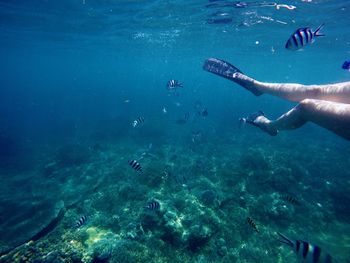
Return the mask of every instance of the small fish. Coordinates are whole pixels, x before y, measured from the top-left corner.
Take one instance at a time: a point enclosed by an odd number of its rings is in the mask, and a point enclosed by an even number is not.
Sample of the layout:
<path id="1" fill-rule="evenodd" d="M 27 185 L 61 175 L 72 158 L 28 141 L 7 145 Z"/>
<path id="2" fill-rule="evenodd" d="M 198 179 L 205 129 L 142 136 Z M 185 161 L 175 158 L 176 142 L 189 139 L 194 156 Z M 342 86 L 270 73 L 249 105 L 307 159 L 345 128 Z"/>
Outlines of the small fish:
<path id="1" fill-rule="evenodd" d="M 137 119 L 133 121 L 132 125 L 134 128 L 144 123 L 145 119 L 144 117 L 138 117 Z"/>
<path id="2" fill-rule="evenodd" d="M 77 222 L 75 226 L 77 227 L 75 228 L 79 228 L 86 223 L 87 219 L 87 216 L 85 215 L 83 215 Z"/>
<path id="3" fill-rule="evenodd" d="M 195 110 L 199 111 L 203 108 L 203 104 L 200 100 L 196 100 L 194 104 L 194 106 Z"/>
<path id="4" fill-rule="evenodd" d="M 187 121 L 183 119 L 178 119 L 177 121 L 176 119 L 176 124 L 183 125 L 187 123 Z"/>
<path id="5" fill-rule="evenodd" d="M 185 124 L 189 121 L 190 115 L 187 111 L 183 117 L 183 118 L 178 119 L 176 122 L 177 124 L 181 125 Z"/>
<path id="6" fill-rule="evenodd" d="M 286 195 L 282 197 L 283 201 L 284 199 L 285 201 L 290 203 L 294 205 L 299 205 L 300 203 L 295 197 L 288 195 Z"/>
<path id="7" fill-rule="evenodd" d="M 342 66 L 342 69 L 349 70 L 350 72 L 350 60 L 348 60 L 344 62 Z"/>
<path id="8" fill-rule="evenodd" d="M 294 251 L 297 255 L 301 262 L 306 263 L 330 263 L 335 262 L 329 254 L 325 252 L 319 247 L 317 246 L 301 240 L 292 240 L 280 233 L 276 233 L 280 236 L 281 239 L 280 242 L 286 244 L 294 249 Z"/>
<path id="9" fill-rule="evenodd" d="M 166 114 L 167 112 L 167 110 L 164 106 L 162 110 L 163 114 Z"/>
<path id="10" fill-rule="evenodd" d="M 285 46 L 286 49 L 293 50 L 298 50 L 309 44 L 313 43 L 314 42 L 316 37 L 325 36 L 325 35 L 319 32 L 325 24 L 321 24 L 315 31 L 312 31 L 312 29 L 308 27 L 304 28 L 300 28 L 295 31 L 290 37 L 287 42 Z"/>
<path id="11" fill-rule="evenodd" d="M 131 167 L 135 170 L 140 173 L 143 173 L 142 167 L 139 162 L 138 162 L 135 160 L 129 160 L 128 162 Z"/>
<path id="12" fill-rule="evenodd" d="M 192 142 L 195 143 L 202 141 L 203 137 L 203 133 L 200 131 L 194 131 L 196 132 L 192 132 L 191 139 Z"/>
<path id="13" fill-rule="evenodd" d="M 190 114 L 188 111 L 186 114 L 185 112 L 184 118 L 187 122 L 188 121 L 190 116 Z"/>
<path id="14" fill-rule="evenodd" d="M 207 108 L 205 108 L 200 112 L 201 116 L 206 117 L 208 116 L 208 112 Z"/>
<path id="15" fill-rule="evenodd" d="M 160 208 L 160 203 L 157 201 L 153 201 L 149 203 L 143 208 L 147 209 L 155 211 L 155 210 L 159 210 Z"/>
<path id="16" fill-rule="evenodd" d="M 172 79 L 168 81 L 166 85 L 166 86 L 168 90 L 172 90 L 176 89 L 180 87 L 183 87 L 183 84 L 176 80 Z"/>
<path id="17" fill-rule="evenodd" d="M 237 1 L 229 2 L 223 1 L 221 4 L 218 0 L 219 3 L 211 3 L 206 5 L 205 7 L 209 8 L 210 7 L 227 7 L 240 8 L 244 8 L 249 6 L 248 3 L 241 1 Z M 212 2 L 218 2 L 216 1 L 209 1 Z"/>
<path id="18" fill-rule="evenodd" d="M 213 18 L 207 19 L 207 24 L 227 24 L 232 23 L 233 19 L 228 17 L 228 18 L 223 17 L 221 18 Z"/>
<path id="19" fill-rule="evenodd" d="M 247 223 L 258 233 L 260 233 L 255 222 L 254 222 L 252 218 L 248 217 L 247 218 Z"/>

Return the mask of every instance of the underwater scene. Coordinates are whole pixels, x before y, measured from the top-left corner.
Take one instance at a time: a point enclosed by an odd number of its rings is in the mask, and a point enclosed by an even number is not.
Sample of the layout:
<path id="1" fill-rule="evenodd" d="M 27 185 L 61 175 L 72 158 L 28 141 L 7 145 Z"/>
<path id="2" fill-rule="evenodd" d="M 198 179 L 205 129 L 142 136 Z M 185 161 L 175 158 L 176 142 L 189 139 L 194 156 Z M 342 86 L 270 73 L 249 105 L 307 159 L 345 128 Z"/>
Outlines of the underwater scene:
<path id="1" fill-rule="evenodd" d="M 350 262 L 350 0 L 278 0 L 272 1 L 190 0 L 0 0 L 0 198 L 0 262 L 71 263 L 132 262 L 235 262 L 239 263 Z"/>

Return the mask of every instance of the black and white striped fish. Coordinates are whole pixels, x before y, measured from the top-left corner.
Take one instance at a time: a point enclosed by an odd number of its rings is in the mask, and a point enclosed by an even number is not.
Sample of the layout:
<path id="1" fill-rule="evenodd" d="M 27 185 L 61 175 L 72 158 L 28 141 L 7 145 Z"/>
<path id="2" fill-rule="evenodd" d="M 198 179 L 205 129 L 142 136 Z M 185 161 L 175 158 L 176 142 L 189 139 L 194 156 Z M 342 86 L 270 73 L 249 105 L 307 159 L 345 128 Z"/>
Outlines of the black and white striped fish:
<path id="1" fill-rule="evenodd" d="M 140 173 L 143 173 L 142 167 L 140 163 L 135 160 L 129 160 L 128 162 L 131 167 L 136 171 Z"/>
<path id="2" fill-rule="evenodd" d="M 247 218 L 247 222 L 257 233 L 261 233 L 260 232 L 258 229 L 256 224 L 252 218 L 248 217 Z"/>
<path id="3" fill-rule="evenodd" d="M 87 220 L 87 216 L 85 215 L 83 215 L 77 222 L 75 226 L 77 227 L 75 228 L 78 228 L 85 224 Z"/>
<path id="4" fill-rule="evenodd" d="M 160 208 L 160 203 L 157 201 L 153 201 L 149 203 L 143 208 L 147 209 L 152 210 L 159 210 Z"/>
<path id="5" fill-rule="evenodd" d="M 134 128 L 144 123 L 145 122 L 145 118 L 143 117 L 138 117 L 137 119 L 133 121 L 132 125 Z"/>
<path id="6" fill-rule="evenodd" d="M 286 196 L 282 196 L 282 199 L 289 203 L 293 204 L 294 205 L 300 205 L 300 202 L 294 197 L 290 195 L 284 195 Z"/>
<path id="7" fill-rule="evenodd" d="M 286 43 L 285 48 L 291 50 L 298 50 L 309 44 L 313 43 L 314 42 L 316 37 L 325 36 L 324 34 L 320 33 L 320 31 L 324 25 L 325 24 L 321 24 L 315 31 L 312 31 L 312 29 L 308 27 L 304 28 L 300 28 L 295 31 L 290 37 Z"/>
<path id="8" fill-rule="evenodd" d="M 168 90 L 171 90 L 176 89 L 180 87 L 183 87 L 183 84 L 176 80 L 172 79 L 168 81 L 166 86 Z"/>
<path id="9" fill-rule="evenodd" d="M 313 245 L 307 242 L 299 240 L 292 240 L 280 233 L 276 233 L 282 238 L 279 241 L 292 247 L 294 251 L 295 252 L 302 263 L 330 263 L 335 262 L 333 258 L 319 247 L 315 245 Z"/>

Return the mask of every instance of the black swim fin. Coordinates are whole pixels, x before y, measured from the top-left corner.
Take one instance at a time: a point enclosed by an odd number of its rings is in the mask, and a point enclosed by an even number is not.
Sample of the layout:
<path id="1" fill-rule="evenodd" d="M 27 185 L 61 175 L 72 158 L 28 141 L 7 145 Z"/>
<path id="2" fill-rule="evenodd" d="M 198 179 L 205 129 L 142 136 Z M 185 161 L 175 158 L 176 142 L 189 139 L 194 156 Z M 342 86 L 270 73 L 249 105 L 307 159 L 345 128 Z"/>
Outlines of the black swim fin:
<path id="1" fill-rule="evenodd" d="M 226 61 L 214 58 L 210 58 L 204 61 L 203 69 L 207 71 L 220 76 L 231 80 L 234 81 L 233 77 L 232 79 L 232 74 L 237 72 L 242 73 L 239 69 L 227 62 Z"/>
<path id="2" fill-rule="evenodd" d="M 231 64 L 223 60 L 218 59 L 214 58 L 210 58 L 204 61 L 203 69 L 207 71 L 225 78 L 230 80 L 242 86 L 254 94 L 254 95 L 259 96 L 263 94 L 262 92 L 261 92 L 251 85 L 247 84 L 243 81 L 234 77 L 233 74 L 236 73 L 240 73 L 244 75 L 240 70 Z"/>
<path id="3" fill-rule="evenodd" d="M 250 124 L 259 128 L 266 132 L 272 136 L 276 136 L 278 134 L 278 130 L 275 128 L 267 126 L 264 122 L 258 121 L 257 122 L 257 118 L 261 117 L 262 115 L 268 122 L 269 120 L 265 118 L 265 115 L 263 111 L 259 110 L 259 111 L 252 113 L 246 118 L 243 118 L 245 122 L 246 123 Z"/>
<path id="4" fill-rule="evenodd" d="M 259 111 L 249 114 L 249 116 L 245 118 L 244 118 L 246 123 L 248 123 L 258 127 L 261 127 L 258 125 L 253 121 L 257 120 L 255 119 L 261 116 L 265 116 L 264 112 L 260 110 Z"/>

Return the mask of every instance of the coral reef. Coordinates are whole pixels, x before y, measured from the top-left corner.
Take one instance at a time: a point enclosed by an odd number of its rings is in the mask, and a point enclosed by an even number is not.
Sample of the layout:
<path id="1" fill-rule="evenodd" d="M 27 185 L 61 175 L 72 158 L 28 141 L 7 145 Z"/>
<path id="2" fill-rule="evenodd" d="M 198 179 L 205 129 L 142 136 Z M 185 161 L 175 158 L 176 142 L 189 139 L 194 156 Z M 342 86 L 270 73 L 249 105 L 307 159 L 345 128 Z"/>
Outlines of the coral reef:
<path id="1" fill-rule="evenodd" d="M 258 145 L 239 152 L 229 150 L 234 147 L 228 143 L 216 150 L 217 142 L 208 141 L 200 148 L 216 149 L 211 156 L 206 156 L 200 151 L 189 149 L 182 145 L 165 144 L 147 154 L 127 140 L 90 151 L 87 145 L 63 147 L 59 154 L 37 167 L 41 178 L 48 178 L 53 181 L 36 194 L 41 198 L 44 194 L 63 200 L 66 212 L 62 220 L 45 235 L 41 235 L 1 256 L 1 262 L 103 262 L 236 262 L 240 263 L 263 262 L 270 263 L 294 261 L 294 255 L 275 240 L 275 231 L 288 232 L 299 238 L 322 242 L 317 236 L 333 237 L 329 222 L 334 222 L 340 228 L 346 229 L 348 216 L 343 211 L 346 207 L 346 191 L 350 185 L 324 179 L 322 191 L 315 189 L 310 195 L 310 190 L 315 184 L 309 177 L 311 168 L 307 161 L 301 162 L 296 151 L 294 159 L 268 145 Z M 23 209 L 23 216 L 19 218 L 1 217 L 2 234 L 1 247 L 4 252 L 11 247 L 9 241 L 20 232 L 29 237 L 32 232 L 23 230 L 12 231 L 9 225 L 21 226 L 30 212 Z M 145 171 L 142 175 L 129 168 L 127 161 L 129 157 L 139 159 Z M 160 209 L 154 210 L 144 207 L 150 202 L 155 200 L 160 203 Z M 45 221 L 41 212 L 30 220 L 37 220 L 42 229 Z M 247 217 L 253 218 L 259 232 L 255 231 L 246 221 Z M 80 226 L 76 228 L 76 222 L 84 214 L 88 219 Z M 336 236 L 345 242 L 346 231 Z M 56 211 L 53 204 L 49 204 L 45 209 Z M 240 142 L 237 138 L 231 143 L 238 147 Z M 27 205 L 22 201 L 17 210 Z M 42 210 L 39 202 L 35 209 Z"/>

